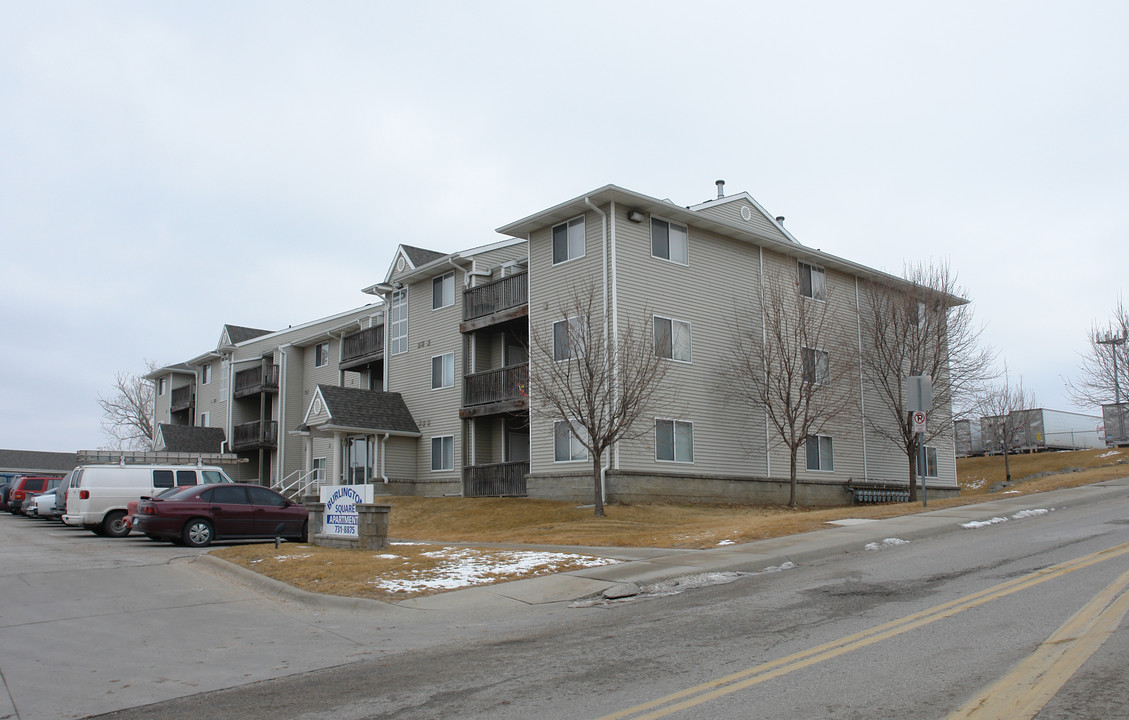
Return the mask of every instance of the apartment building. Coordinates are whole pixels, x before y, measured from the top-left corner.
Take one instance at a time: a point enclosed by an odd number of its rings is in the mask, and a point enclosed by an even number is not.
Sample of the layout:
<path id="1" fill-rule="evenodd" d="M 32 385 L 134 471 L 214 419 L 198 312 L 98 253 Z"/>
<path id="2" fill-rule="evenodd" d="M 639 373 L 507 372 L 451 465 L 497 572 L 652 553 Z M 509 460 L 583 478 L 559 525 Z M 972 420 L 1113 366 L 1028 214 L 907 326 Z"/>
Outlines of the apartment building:
<path id="1" fill-rule="evenodd" d="M 726 386 L 736 313 L 758 323 L 766 278 L 784 278 L 804 301 L 825 305 L 832 330 L 812 353 L 814 367 L 841 361 L 840 349 L 861 346 L 865 295 L 872 279 L 913 292 L 911 284 L 875 270 L 803 245 L 747 193 L 732 194 L 685 207 L 610 184 L 500 227 L 501 241 L 451 253 L 399 245 L 382 280 L 362 290 L 383 302 L 275 333 L 227 325 L 215 350 L 158 372 L 157 416 L 225 429 L 230 449 L 249 459 L 244 475 L 277 485 L 299 476 L 335 483 L 372 483 L 379 493 L 430 495 L 523 495 L 588 502 L 592 497 L 591 463 L 583 447 L 538 405 L 538 378 L 530 374 L 530 337 L 555 337 L 565 304 L 581 288 L 594 292 L 610 337 L 632 324 L 664 329 L 653 336 L 654 351 L 666 361 L 663 411 L 644 419 L 643 437 L 616 445 L 605 458 L 607 500 L 786 501 L 790 458 L 771 432 L 764 409 L 737 402 Z M 877 393 L 860 379 L 855 400 L 802 449 L 798 474 L 802 504 L 848 503 L 847 483 L 906 483 L 905 453 L 871 426 L 883 422 Z M 952 437 L 932 442 L 919 466 L 933 496 L 958 493 Z M 951 413 L 929 422 L 952 425 Z M 183 405 L 192 393 L 192 413 Z"/>
<path id="2" fill-rule="evenodd" d="M 222 430 L 223 449 L 247 461 L 233 469 L 235 479 L 271 485 L 295 485 L 310 477 L 324 480 L 343 477 L 347 472 L 340 459 L 335 466 L 329 463 L 335 455 L 328 439 L 307 442 L 298 429 L 319 384 L 360 389 L 383 385 L 383 310 L 374 304 L 274 332 L 225 324 L 215 348 L 184 363 L 158 369 L 147 376 L 155 385 L 154 424 L 178 427 L 176 433 L 158 432 L 159 449 L 175 449 L 167 440 L 175 437 L 176 446 L 215 442 L 215 429 Z M 199 429 L 195 434 L 178 428 L 186 426 Z M 347 452 L 343 461 L 352 461 Z"/>

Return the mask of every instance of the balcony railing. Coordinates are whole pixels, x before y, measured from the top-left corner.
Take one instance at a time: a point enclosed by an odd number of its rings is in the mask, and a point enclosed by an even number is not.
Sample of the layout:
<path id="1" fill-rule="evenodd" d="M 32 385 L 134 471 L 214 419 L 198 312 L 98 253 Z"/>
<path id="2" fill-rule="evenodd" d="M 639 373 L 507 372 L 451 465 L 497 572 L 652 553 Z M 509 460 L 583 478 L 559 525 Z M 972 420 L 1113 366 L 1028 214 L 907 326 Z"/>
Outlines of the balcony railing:
<path id="1" fill-rule="evenodd" d="M 383 356 L 384 348 L 384 324 L 364 329 L 344 337 L 343 342 L 341 361 L 342 368 L 348 364 L 371 359 L 375 360 Z"/>
<path id="2" fill-rule="evenodd" d="M 483 285 L 467 289 L 463 296 L 463 320 L 468 321 L 506 310 L 528 305 L 528 274 L 524 272 L 493 281 Z"/>
<path id="3" fill-rule="evenodd" d="M 234 380 L 234 396 L 239 397 L 264 392 L 277 391 L 279 387 L 279 365 L 269 365 L 265 369 L 261 366 L 236 372 Z"/>
<path id="4" fill-rule="evenodd" d="M 177 388 L 173 388 L 171 394 L 171 405 L 170 410 L 174 412 L 182 411 L 193 407 L 195 389 L 193 385 L 186 385 Z"/>
<path id="5" fill-rule="evenodd" d="M 464 495 L 468 497 L 523 496 L 527 495 L 525 477 L 529 471 L 529 462 L 512 462 L 496 464 L 471 466 L 463 468 Z"/>
<path id="6" fill-rule="evenodd" d="M 463 406 L 468 407 L 500 402 L 528 400 L 528 383 L 529 367 L 528 362 L 464 376 L 464 391 Z"/>
<path id="7" fill-rule="evenodd" d="M 265 422 L 255 421 L 235 425 L 233 429 L 233 435 L 232 450 L 241 450 L 261 448 L 273 448 L 277 446 L 278 428 L 277 420 Z"/>

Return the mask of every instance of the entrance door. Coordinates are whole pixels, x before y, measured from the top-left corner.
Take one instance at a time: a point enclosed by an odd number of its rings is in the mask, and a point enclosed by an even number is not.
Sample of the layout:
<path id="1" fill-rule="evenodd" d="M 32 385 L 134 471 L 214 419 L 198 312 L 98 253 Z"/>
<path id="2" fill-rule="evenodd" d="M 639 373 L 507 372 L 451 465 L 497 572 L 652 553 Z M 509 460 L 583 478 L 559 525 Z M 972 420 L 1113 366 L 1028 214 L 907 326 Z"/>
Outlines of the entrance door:
<path id="1" fill-rule="evenodd" d="M 346 484 L 365 484 L 372 478 L 373 460 L 373 447 L 374 443 L 370 441 L 368 436 L 355 436 L 347 438 L 346 467 Z"/>

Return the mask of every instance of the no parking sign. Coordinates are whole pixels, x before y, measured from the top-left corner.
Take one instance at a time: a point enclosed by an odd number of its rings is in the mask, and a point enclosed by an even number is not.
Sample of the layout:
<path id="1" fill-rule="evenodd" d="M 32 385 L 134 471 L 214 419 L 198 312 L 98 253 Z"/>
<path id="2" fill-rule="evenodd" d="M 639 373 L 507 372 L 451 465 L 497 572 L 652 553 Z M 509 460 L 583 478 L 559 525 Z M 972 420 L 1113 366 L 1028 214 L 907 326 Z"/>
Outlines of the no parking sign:
<path id="1" fill-rule="evenodd" d="M 917 434 L 925 433 L 926 428 L 926 416 L 924 412 L 920 411 L 916 411 L 912 413 L 912 422 L 913 432 Z"/>

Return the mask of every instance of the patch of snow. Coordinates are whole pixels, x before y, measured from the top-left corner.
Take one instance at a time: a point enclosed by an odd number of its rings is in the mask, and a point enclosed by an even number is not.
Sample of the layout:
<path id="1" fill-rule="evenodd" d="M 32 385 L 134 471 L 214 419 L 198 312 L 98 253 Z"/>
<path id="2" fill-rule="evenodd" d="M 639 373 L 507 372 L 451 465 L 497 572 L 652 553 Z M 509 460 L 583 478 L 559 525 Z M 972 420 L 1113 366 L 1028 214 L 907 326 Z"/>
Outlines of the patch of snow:
<path id="1" fill-rule="evenodd" d="M 288 560 L 295 559 L 302 559 L 307 558 L 312 556 L 308 552 L 307 554 L 293 555 L 285 555 L 275 556 L 274 560 L 281 562 Z"/>
<path id="2" fill-rule="evenodd" d="M 1031 509 L 1017 512 L 1010 517 L 1013 519 L 1022 519 L 1042 515 L 1050 512 L 1046 509 Z"/>
<path id="3" fill-rule="evenodd" d="M 728 539 L 723 539 L 717 543 L 718 546 L 722 546 L 731 545 L 735 544 L 735 541 Z"/>
<path id="4" fill-rule="evenodd" d="M 566 553 L 519 551 L 486 552 L 469 548 L 445 548 L 423 554 L 441 561 L 429 570 L 426 577 L 418 577 L 409 579 L 385 578 L 370 581 L 371 584 L 390 592 L 403 592 L 423 590 L 447 590 L 492 583 L 500 576 L 519 574 L 545 574 L 559 572 L 562 568 L 580 565 L 591 567 L 618 563 L 615 559 Z"/>
<path id="5" fill-rule="evenodd" d="M 900 545 L 909 544 L 910 541 L 898 538 L 886 538 L 881 543 L 873 542 L 867 544 L 864 549 L 868 551 L 875 551 Z"/>
<path id="6" fill-rule="evenodd" d="M 1101 458 L 1106 458 L 1119 455 L 1122 453 L 1116 450 L 1112 450 L 1096 457 Z"/>
<path id="7" fill-rule="evenodd" d="M 398 559 L 402 557 L 398 555 L 392 554 L 379 554 L 373 556 L 374 558 L 385 559 Z"/>
<path id="8" fill-rule="evenodd" d="M 792 561 L 787 561 L 779 566 L 773 566 L 767 567 L 760 571 L 760 573 L 773 573 L 785 571 L 797 567 Z"/>
<path id="9" fill-rule="evenodd" d="M 994 517 L 986 521 L 974 521 L 966 523 L 962 523 L 961 527 L 968 529 L 976 529 L 989 526 L 995 524 L 1007 522 L 1007 519 L 1002 517 Z"/>
<path id="10" fill-rule="evenodd" d="M 863 524 L 874 522 L 876 522 L 876 519 L 856 518 L 844 518 L 844 519 L 829 521 L 825 524 L 829 524 L 843 526 L 847 526 Z"/>
<path id="11" fill-rule="evenodd" d="M 1007 490 L 1009 491 L 1004 491 L 1003 495 L 1004 494 L 1020 494 L 1020 491 L 1016 490 Z"/>

